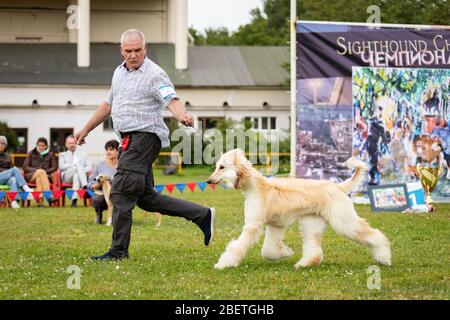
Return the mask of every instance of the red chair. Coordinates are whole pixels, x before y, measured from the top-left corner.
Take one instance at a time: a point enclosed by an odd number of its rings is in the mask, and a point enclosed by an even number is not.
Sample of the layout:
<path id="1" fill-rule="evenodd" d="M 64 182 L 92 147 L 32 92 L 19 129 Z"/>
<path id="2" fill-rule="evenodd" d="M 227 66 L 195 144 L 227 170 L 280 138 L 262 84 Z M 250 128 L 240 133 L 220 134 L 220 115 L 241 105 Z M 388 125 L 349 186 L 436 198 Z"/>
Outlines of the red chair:
<path id="1" fill-rule="evenodd" d="M 0 208 L 8 208 L 9 206 L 9 199 L 6 193 L 10 191 L 10 189 L 8 185 L 0 185 L 0 192 L 5 192 L 3 199 L 0 202 Z"/>
<path id="2" fill-rule="evenodd" d="M 53 180 L 54 181 L 50 183 L 50 190 L 52 191 L 56 190 L 60 190 L 59 187 L 60 176 L 59 169 L 58 170 L 54 172 L 52 176 Z M 31 182 L 27 182 L 27 184 L 30 188 L 35 189 L 36 187 L 36 183 Z M 55 201 L 53 205 L 54 206 L 60 206 L 60 199 L 57 199 L 56 203 Z M 30 207 L 31 205 L 31 201 L 27 199 L 26 201 L 27 207 Z M 22 175 L 25 179 L 25 174 L 23 170 L 21 170 Z M 21 202 L 22 203 L 22 207 L 24 206 L 25 202 L 23 199 Z"/>
<path id="3" fill-rule="evenodd" d="M 57 183 L 56 185 L 57 189 L 54 190 L 61 190 L 70 189 L 73 187 L 72 183 L 62 182 L 61 173 L 62 172 L 58 169 L 55 173 L 53 179 L 54 177 L 54 184 Z M 85 207 L 88 206 L 88 201 L 90 207 L 92 203 L 92 199 L 88 197 L 87 191 L 83 197 L 83 203 Z M 62 206 L 65 206 L 66 196 L 65 192 L 61 195 Z M 89 177 L 91 172 L 87 172 L 87 177 Z"/>

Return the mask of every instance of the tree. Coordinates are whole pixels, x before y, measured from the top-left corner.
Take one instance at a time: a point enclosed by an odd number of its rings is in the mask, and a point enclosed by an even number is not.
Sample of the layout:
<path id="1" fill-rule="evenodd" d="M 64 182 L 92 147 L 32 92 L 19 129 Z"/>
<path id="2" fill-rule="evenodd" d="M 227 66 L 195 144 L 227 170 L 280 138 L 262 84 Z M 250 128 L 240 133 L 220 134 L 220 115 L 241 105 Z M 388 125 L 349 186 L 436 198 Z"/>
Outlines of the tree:
<path id="1" fill-rule="evenodd" d="M 233 33 L 232 37 L 236 45 L 287 45 L 287 37 L 279 37 L 277 30 L 273 29 L 269 26 L 269 20 L 264 17 L 259 8 L 251 10 L 252 22 L 246 25 L 240 26 L 237 32 Z"/>
<path id="2" fill-rule="evenodd" d="M 190 28 L 189 26 L 189 34 L 193 37 L 194 41 L 194 44 L 199 46 L 204 45 L 206 45 L 206 40 L 205 36 L 202 35 L 198 30 L 194 29 L 195 28 L 191 26 Z"/>
<path id="3" fill-rule="evenodd" d="M 209 45 L 223 45 L 225 46 L 234 45 L 233 39 L 230 35 L 230 33 L 227 28 L 223 27 L 221 28 L 215 29 L 211 28 L 207 28 L 205 31 L 206 35 L 206 44 Z"/>
<path id="4" fill-rule="evenodd" d="M 352 0 L 350 4 L 349 0 L 297 0 L 297 15 L 300 20 L 353 22 L 366 22 L 370 16 L 366 9 L 371 5 L 377 5 L 380 9 L 381 23 L 440 25 L 448 25 L 448 17 L 450 10 L 450 1 L 446 0 L 356 0 Z M 288 45 L 289 37 L 290 0 L 264 0 L 262 13 L 257 7 L 250 12 L 252 17 L 250 23 L 242 26 L 234 33 L 230 33 L 225 28 L 211 29 L 206 34 L 205 41 L 196 41 L 196 45 L 257 45 L 261 46 L 268 45 Z"/>
<path id="5" fill-rule="evenodd" d="M 8 149 L 10 150 L 14 150 L 17 148 L 18 144 L 18 140 L 16 132 L 13 129 L 9 128 L 6 122 L 0 122 L 0 135 L 4 136 L 7 138 L 8 142 Z"/>
<path id="6" fill-rule="evenodd" d="M 303 0 L 297 2 L 299 20 L 337 21 L 348 22 L 366 22 L 370 15 L 367 11 L 367 8 L 372 5 L 377 5 L 380 9 L 381 19 L 381 23 L 408 24 L 413 24 L 448 25 L 448 15 L 450 7 L 450 3 L 446 0 L 404 0 L 400 1 L 394 0 L 352 0 L 349 6 L 349 1 L 339 0 L 332 1 L 324 0 Z M 275 2 L 281 6 L 286 6 L 287 0 L 266 0 L 266 2 Z"/>

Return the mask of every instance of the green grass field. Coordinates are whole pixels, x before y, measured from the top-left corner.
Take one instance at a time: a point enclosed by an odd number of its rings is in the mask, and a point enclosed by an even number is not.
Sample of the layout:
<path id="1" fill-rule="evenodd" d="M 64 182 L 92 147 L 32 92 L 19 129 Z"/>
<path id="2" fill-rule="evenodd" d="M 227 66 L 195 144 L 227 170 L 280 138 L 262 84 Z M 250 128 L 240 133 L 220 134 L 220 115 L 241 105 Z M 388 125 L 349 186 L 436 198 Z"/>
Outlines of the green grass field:
<path id="1" fill-rule="evenodd" d="M 369 290 L 367 286 L 368 278 L 368 267 L 375 264 L 368 249 L 336 235 L 329 227 L 326 232 L 323 243 L 325 256 L 322 266 L 295 270 L 294 265 L 301 255 L 301 242 L 298 225 L 293 225 L 287 230 L 286 243 L 296 252 L 292 258 L 276 262 L 264 261 L 260 255 L 262 240 L 252 249 L 239 268 L 220 271 L 212 268 L 228 242 L 239 235 L 243 224 L 243 197 L 241 192 L 219 188 L 213 192 L 208 186 L 205 192 L 185 190 L 181 195 L 176 189 L 172 195 L 217 208 L 216 240 L 208 247 L 204 247 L 201 232 L 195 225 L 181 218 L 163 217 L 162 226 L 155 227 L 156 218 L 135 209 L 129 260 L 114 262 L 93 262 L 88 257 L 104 253 L 110 245 L 111 227 L 94 225 L 94 212 L 92 208 L 26 208 L 15 211 L 11 209 L 0 209 L 0 299 L 449 299 L 450 292 L 450 205 L 438 204 L 436 214 L 371 213 L 369 206 L 358 205 L 356 210 L 374 226 L 382 230 L 392 242 L 393 267 L 380 266 L 381 288 Z M 206 169 L 188 169 L 180 176 L 163 177 L 158 173 L 155 183 L 204 181 L 208 174 Z M 81 268 L 80 289 L 69 289 L 66 282 L 72 274 L 66 271 L 71 264 Z"/>

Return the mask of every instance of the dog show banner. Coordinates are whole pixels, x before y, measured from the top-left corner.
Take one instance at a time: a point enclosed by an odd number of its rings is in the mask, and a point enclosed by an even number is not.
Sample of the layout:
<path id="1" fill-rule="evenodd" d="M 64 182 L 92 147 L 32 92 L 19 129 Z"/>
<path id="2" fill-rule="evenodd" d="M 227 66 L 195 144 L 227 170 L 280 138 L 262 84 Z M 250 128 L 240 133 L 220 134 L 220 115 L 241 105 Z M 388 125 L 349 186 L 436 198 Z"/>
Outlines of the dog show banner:
<path id="1" fill-rule="evenodd" d="M 298 177 L 342 181 L 352 174 L 344 164 L 349 157 L 356 156 L 367 163 L 369 170 L 366 181 L 359 191 L 367 191 L 367 185 L 375 186 L 388 184 L 411 183 L 420 181 L 418 167 L 439 168 L 438 182 L 432 198 L 443 202 L 450 200 L 450 56 L 450 26 L 382 25 L 376 27 L 366 24 L 301 21 L 297 23 L 296 128 L 296 172 Z"/>

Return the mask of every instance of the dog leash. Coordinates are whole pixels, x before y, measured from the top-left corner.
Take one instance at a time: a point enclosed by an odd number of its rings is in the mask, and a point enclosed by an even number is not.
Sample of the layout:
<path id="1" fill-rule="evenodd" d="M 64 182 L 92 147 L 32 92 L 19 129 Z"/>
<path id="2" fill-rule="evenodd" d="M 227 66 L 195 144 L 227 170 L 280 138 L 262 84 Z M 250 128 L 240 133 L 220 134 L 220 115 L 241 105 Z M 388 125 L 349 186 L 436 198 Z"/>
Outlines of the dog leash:
<path id="1" fill-rule="evenodd" d="M 196 128 L 194 127 L 190 127 L 192 128 L 205 140 L 211 144 L 213 144 L 213 143 L 208 137 L 204 136 L 204 134 Z"/>

